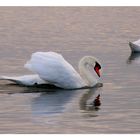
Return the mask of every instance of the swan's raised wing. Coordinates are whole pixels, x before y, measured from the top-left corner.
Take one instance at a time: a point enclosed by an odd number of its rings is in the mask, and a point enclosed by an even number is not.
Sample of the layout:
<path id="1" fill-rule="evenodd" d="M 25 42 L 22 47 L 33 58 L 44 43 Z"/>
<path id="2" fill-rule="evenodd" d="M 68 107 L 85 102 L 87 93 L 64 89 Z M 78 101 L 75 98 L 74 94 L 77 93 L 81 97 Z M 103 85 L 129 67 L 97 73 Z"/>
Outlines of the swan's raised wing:
<path id="1" fill-rule="evenodd" d="M 25 67 L 32 71 L 36 73 L 40 76 L 40 78 L 49 82 L 51 83 L 49 84 L 53 84 L 56 86 L 63 88 L 71 89 L 72 88 L 79 88 L 83 86 L 84 84 L 83 80 L 82 79 L 78 73 L 75 70 L 60 54 L 53 52 L 35 52 L 37 53 L 33 53 L 31 58 L 25 65 Z"/>

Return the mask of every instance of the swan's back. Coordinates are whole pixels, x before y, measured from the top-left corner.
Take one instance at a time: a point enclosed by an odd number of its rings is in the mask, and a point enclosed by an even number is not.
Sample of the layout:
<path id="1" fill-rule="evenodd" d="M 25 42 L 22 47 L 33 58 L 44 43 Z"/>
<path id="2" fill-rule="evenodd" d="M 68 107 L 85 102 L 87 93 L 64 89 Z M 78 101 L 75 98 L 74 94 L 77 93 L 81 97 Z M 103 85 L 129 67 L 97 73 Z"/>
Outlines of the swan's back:
<path id="1" fill-rule="evenodd" d="M 134 52 L 140 52 L 140 40 L 138 40 L 134 42 L 129 42 L 129 45 L 133 53 Z"/>
<path id="2" fill-rule="evenodd" d="M 51 84 L 53 84 L 59 87 L 69 89 L 75 88 L 79 88 L 85 85 L 82 79 L 78 73 L 75 70 L 63 57 L 63 56 L 57 53 L 53 52 L 35 52 L 37 53 L 33 53 L 31 59 L 25 65 L 25 67 L 34 72 L 38 74 L 42 79 L 47 81 Z"/>

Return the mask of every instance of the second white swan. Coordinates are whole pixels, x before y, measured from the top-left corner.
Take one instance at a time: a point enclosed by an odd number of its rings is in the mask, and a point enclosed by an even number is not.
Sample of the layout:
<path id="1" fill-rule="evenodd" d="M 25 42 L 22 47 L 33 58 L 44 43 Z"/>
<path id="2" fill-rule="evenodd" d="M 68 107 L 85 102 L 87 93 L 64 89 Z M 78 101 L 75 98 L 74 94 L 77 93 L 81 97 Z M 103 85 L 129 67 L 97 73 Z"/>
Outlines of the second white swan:
<path id="1" fill-rule="evenodd" d="M 130 46 L 132 52 L 140 52 L 140 39 L 138 40 L 133 42 L 129 42 L 129 46 Z"/>

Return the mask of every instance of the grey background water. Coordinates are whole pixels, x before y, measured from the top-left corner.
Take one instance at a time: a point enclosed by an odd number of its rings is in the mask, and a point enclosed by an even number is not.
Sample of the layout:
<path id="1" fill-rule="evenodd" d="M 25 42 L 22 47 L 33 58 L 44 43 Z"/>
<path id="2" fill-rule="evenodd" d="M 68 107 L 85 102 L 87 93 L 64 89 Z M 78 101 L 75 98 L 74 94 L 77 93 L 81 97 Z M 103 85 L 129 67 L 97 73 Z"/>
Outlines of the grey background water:
<path id="1" fill-rule="evenodd" d="M 62 90 L 52 90 L 21 87 L 14 85 L 9 85 L 10 82 L 4 81 L 0 81 L 0 133 L 93 133 L 128 133 L 132 134 L 136 133 L 140 133 L 140 74 L 140 63 L 139 54 L 133 56 L 128 45 L 128 41 L 134 41 L 140 38 L 140 7 L 0 7 L 0 75 L 7 75 L 11 76 L 29 74 L 31 73 L 23 67 L 24 63 L 28 60 L 33 52 L 40 51 L 55 51 L 62 54 L 68 62 L 70 62 L 76 70 L 80 58 L 86 55 L 92 55 L 98 58 L 102 62 L 103 71 L 101 80 L 105 85 L 101 88 L 89 90 L 90 89 L 72 91 Z M 98 94 L 101 94 L 101 105 L 99 110 L 90 109 L 85 104 L 93 101 Z"/>

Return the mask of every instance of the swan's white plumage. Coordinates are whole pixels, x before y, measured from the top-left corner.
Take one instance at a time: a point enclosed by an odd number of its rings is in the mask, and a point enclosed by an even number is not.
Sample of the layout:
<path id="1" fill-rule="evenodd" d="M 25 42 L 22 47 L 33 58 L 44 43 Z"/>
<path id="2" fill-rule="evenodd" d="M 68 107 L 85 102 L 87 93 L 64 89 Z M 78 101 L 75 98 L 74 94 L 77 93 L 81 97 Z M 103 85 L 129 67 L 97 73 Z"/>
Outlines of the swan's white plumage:
<path id="1" fill-rule="evenodd" d="M 53 52 L 35 52 L 37 53 L 33 53 L 31 59 L 25 65 L 25 67 L 34 72 L 38 74 L 40 78 L 47 81 L 51 84 L 53 84 L 56 86 L 67 89 L 80 88 L 88 85 L 86 85 L 86 84 L 81 77 L 75 70 L 63 57 L 63 56 L 57 53 Z"/>
<path id="2" fill-rule="evenodd" d="M 41 84 L 47 84 L 47 82 L 41 79 L 38 75 L 34 74 L 35 75 L 29 75 L 17 76 L 13 77 L 9 76 L 2 76 L 1 75 L 0 80 L 8 80 L 16 83 L 21 85 L 32 86 L 36 84 L 40 85 Z"/>
<path id="3" fill-rule="evenodd" d="M 134 52 L 140 52 L 140 40 L 136 40 L 138 41 L 130 42 L 129 41 L 129 45 L 133 53 Z"/>
<path id="4" fill-rule="evenodd" d="M 97 59 L 91 56 L 86 56 L 81 59 L 79 63 L 79 66 L 80 74 L 73 68 L 71 64 L 70 64 L 64 59 L 62 55 L 54 52 L 35 52 L 37 53 L 33 53 L 30 60 L 25 64 L 25 67 L 37 74 L 31 75 L 26 75 L 15 77 L 2 76 L 0 79 L 1 80 L 9 80 L 14 82 L 18 84 L 21 84 L 26 86 L 30 86 L 44 84 L 51 84 L 61 88 L 68 89 L 74 89 L 88 87 L 94 87 L 97 83 L 98 82 L 97 78 L 97 70 L 101 69 L 101 67 L 99 63 L 97 63 Z M 95 68 L 97 68 L 96 70 L 96 74 L 95 72 Z M 98 75 L 99 77 L 99 72 Z"/>

